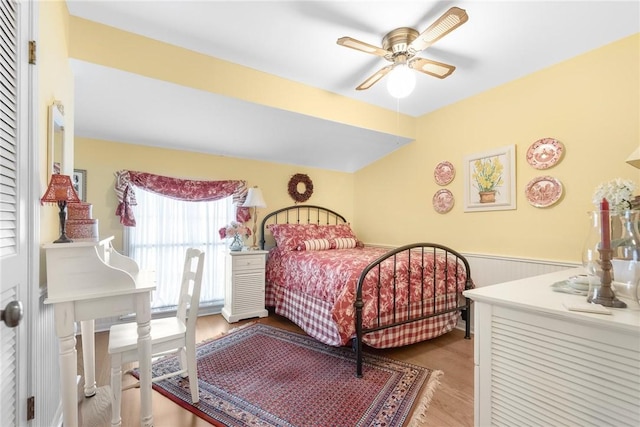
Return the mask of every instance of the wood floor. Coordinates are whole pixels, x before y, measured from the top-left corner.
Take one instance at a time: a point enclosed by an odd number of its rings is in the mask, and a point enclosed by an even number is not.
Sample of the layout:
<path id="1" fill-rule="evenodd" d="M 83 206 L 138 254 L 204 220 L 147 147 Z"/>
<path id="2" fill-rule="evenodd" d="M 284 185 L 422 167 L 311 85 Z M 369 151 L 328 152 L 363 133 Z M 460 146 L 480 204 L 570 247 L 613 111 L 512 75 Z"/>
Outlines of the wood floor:
<path id="1" fill-rule="evenodd" d="M 473 390 L 474 376 L 473 353 L 473 340 L 465 340 L 463 331 L 455 330 L 447 334 L 429 341 L 395 349 L 376 350 L 376 352 L 394 359 L 408 362 L 444 372 L 428 411 L 428 426 L 447 427 L 458 427 L 473 426 Z M 154 427 L 198 427 L 211 425 L 154 391 L 153 396 Z M 198 320 L 196 342 L 218 336 L 236 327 L 248 322 L 256 321 L 289 330 L 302 332 L 295 324 L 273 313 L 265 318 L 242 321 L 229 325 L 221 315 L 202 316 Z M 107 351 L 108 339 L 108 332 L 98 332 L 95 339 L 96 353 L 96 379 L 98 387 L 108 385 L 110 381 L 110 369 Z M 122 420 L 125 427 L 139 425 L 139 389 L 129 389 L 122 393 Z M 81 341 L 79 337 L 78 346 L 79 374 L 82 373 Z M 123 386 L 135 381 L 130 375 L 123 378 Z"/>

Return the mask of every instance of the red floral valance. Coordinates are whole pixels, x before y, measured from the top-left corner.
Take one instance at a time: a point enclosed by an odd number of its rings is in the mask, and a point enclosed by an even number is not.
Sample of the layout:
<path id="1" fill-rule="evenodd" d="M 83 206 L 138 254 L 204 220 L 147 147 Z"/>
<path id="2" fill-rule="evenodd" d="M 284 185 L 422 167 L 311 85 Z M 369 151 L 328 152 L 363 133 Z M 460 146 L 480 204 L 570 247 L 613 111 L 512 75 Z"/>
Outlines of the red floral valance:
<path id="1" fill-rule="evenodd" d="M 245 199 L 247 194 L 246 182 L 241 180 L 232 180 L 210 181 L 179 179 L 141 172 L 123 170 L 115 173 L 116 178 L 115 187 L 118 204 L 115 214 L 120 217 L 121 224 L 128 226 L 135 226 L 136 222 L 131 207 L 137 204 L 135 199 L 134 186 L 142 188 L 148 191 L 181 201 L 215 201 L 233 195 L 233 202 L 237 205 L 236 218 L 238 222 L 247 222 L 251 218 L 249 208 L 241 206 Z"/>

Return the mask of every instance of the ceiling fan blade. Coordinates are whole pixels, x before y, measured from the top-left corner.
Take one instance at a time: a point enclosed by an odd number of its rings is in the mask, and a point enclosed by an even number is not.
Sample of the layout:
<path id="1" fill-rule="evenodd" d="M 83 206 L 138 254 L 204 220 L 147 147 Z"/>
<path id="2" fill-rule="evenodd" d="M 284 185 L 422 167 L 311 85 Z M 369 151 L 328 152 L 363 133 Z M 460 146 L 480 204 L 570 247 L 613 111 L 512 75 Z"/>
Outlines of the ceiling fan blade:
<path id="1" fill-rule="evenodd" d="M 443 37 L 463 24 L 468 21 L 468 16 L 465 10 L 456 7 L 452 7 L 430 26 L 424 31 L 409 45 L 408 50 L 409 54 L 415 54 L 427 48 Z"/>
<path id="2" fill-rule="evenodd" d="M 415 70 L 438 78 L 443 79 L 447 77 L 452 74 L 456 67 L 452 65 L 447 64 L 431 60 L 422 58 L 413 58 L 409 63 L 409 67 Z"/>
<path id="3" fill-rule="evenodd" d="M 395 63 L 384 67 L 378 71 L 368 78 L 355 89 L 358 90 L 365 90 L 371 87 L 381 79 L 395 67 Z"/>
<path id="4" fill-rule="evenodd" d="M 342 37 L 337 40 L 337 44 L 343 46 L 347 47 L 367 53 L 383 57 L 390 54 L 388 51 L 376 46 L 354 39 L 350 37 Z"/>

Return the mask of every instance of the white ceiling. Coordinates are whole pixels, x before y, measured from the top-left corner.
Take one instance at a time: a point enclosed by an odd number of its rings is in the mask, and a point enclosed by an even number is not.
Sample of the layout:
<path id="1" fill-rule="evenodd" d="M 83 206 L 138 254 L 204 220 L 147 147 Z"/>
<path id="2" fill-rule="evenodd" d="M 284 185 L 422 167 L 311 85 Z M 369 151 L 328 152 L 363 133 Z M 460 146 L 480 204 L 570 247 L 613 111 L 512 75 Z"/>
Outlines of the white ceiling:
<path id="1" fill-rule="evenodd" d="M 390 110 L 417 117 L 640 31 L 640 5 L 638 1 L 245 1 L 125 1 L 67 0 L 70 14 L 183 47 Z M 352 172 L 382 157 L 409 141 L 404 138 L 258 105 L 72 59 L 75 78 L 75 135 L 79 136 L 216 154 Z M 451 77 L 442 80 L 418 73 L 416 89 L 410 97 L 399 101 L 388 95 L 384 79 L 366 91 L 354 91 L 356 86 L 387 63 L 384 59 L 336 45 L 338 37 L 349 36 L 380 47 L 383 35 L 397 27 L 410 26 L 421 32 L 453 5 L 465 9 L 470 18 L 466 23 L 418 55 L 457 66 Z"/>

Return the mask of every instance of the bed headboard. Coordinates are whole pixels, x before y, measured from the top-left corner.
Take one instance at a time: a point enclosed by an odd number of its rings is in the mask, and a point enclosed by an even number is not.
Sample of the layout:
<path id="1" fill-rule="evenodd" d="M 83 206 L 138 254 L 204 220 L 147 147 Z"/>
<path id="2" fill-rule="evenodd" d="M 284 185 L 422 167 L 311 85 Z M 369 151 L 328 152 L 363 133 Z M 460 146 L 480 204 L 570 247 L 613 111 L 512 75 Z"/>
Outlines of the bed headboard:
<path id="1" fill-rule="evenodd" d="M 293 205 L 272 212 L 266 215 L 261 224 L 261 229 L 260 248 L 263 249 L 275 246 L 273 238 L 266 228 L 270 224 L 308 224 L 329 225 L 346 223 L 347 221 L 342 215 L 330 209 L 314 205 Z"/>

